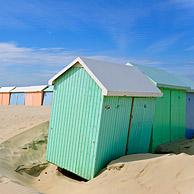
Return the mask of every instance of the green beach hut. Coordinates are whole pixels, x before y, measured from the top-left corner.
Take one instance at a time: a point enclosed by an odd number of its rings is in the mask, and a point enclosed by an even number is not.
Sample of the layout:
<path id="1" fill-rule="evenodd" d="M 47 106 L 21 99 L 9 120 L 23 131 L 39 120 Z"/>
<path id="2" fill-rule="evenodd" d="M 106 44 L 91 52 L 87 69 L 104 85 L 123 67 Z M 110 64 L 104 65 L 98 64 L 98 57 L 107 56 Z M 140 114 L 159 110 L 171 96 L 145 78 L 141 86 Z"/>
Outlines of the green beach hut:
<path id="1" fill-rule="evenodd" d="M 85 58 L 77 58 L 57 74 L 49 81 L 49 85 L 54 85 L 52 107 L 46 155 L 47 160 L 61 168 L 76 174 L 88 180 L 94 177 L 110 161 L 126 154 L 137 152 L 148 152 L 149 148 L 153 118 L 155 107 L 155 97 L 162 95 L 160 91 L 151 80 L 135 67 L 118 64 Z"/>
<path id="2" fill-rule="evenodd" d="M 186 92 L 189 88 L 188 84 L 184 82 L 177 76 L 157 68 L 138 65 L 136 65 L 139 69 L 147 75 L 150 79 L 154 81 L 157 86 L 159 87 L 163 94 L 162 98 L 157 98 L 156 103 L 156 109 L 154 118 L 151 145 L 151 151 L 154 152 L 158 145 L 165 143 L 172 142 L 176 140 L 183 139 L 185 138 L 185 132 L 186 126 L 185 122 L 186 112 Z"/>

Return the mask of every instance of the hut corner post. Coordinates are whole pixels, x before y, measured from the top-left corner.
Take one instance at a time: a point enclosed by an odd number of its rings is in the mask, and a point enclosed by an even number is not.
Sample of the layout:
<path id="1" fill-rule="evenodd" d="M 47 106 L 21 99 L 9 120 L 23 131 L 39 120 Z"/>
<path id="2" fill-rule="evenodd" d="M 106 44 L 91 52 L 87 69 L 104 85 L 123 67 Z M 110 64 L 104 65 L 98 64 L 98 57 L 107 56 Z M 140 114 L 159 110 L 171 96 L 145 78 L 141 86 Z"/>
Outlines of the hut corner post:
<path id="1" fill-rule="evenodd" d="M 132 124 L 133 115 L 134 103 L 134 97 L 132 97 L 132 101 L 130 114 L 129 125 L 128 129 L 127 140 L 125 152 L 125 155 L 127 155 L 128 151 L 128 146 L 129 142 L 130 132 Z"/>

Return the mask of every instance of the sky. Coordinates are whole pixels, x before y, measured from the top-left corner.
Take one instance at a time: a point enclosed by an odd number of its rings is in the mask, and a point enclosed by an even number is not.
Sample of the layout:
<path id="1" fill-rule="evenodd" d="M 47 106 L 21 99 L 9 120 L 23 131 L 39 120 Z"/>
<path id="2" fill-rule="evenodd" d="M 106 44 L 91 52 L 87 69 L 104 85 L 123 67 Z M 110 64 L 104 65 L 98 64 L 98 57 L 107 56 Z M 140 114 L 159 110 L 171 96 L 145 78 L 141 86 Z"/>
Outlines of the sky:
<path id="1" fill-rule="evenodd" d="M 38 0 L 0 0 L 0 86 L 23 86 L 41 84 L 46 84 L 50 78 L 77 56 L 82 56 L 113 61 L 119 63 L 124 63 L 128 62 L 161 68 L 170 72 L 186 76 L 194 80 L 194 0 L 118 0 Z"/>

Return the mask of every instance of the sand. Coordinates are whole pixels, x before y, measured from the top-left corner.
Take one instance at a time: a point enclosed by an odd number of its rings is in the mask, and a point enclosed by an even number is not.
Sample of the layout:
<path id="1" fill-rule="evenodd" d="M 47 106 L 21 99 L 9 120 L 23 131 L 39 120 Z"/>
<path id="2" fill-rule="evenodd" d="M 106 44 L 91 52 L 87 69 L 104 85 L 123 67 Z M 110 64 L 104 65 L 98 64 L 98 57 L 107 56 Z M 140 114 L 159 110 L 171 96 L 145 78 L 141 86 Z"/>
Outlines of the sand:
<path id="1" fill-rule="evenodd" d="M 44 106 L 39 107 L 15 106 L 0 106 L 0 143 L 16 135 L 21 133 L 30 128 L 41 123 L 49 120 L 50 112 L 50 107 Z"/>
<path id="2" fill-rule="evenodd" d="M 25 149 L 32 145 L 37 146 L 35 143 L 39 140 L 44 140 L 45 136 L 47 135 L 48 123 L 50 112 L 50 107 L 36 107 L 14 106 L 1 106 L 0 109 L 0 194 L 36 194 L 40 193 L 36 189 L 32 189 L 29 185 L 32 178 L 31 176 L 21 175 L 15 171 L 19 165 L 30 166 L 34 163 L 34 164 L 43 162 L 45 151 L 45 145 L 42 147 L 38 146 L 38 152 L 28 151 L 30 149 Z"/>
<path id="3" fill-rule="evenodd" d="M 45 156 L 47 138 L 48 120 L 49 110 L 45 108 L 45 110 L 38 108 L 33 109 L 21 107 L 12 107 L 1 109 L 1 117 L 6 114 L 5 120 L 0 120 L 0 124 L 5 126 L 8 131 L 1 134 L 3 142 L 0 145 L 0 194 L 36 194 L 40 193 L 51 194 L 116 194 L 120 193 L 125 194 L 175 194 L 190 194 L 194 193 L 194 158 L 192 149 L 194 149 L 194 141 L 183 141 L 178 147 L 173 144 L 173 148 L 163 148 L 163 151 L 176 150 L 177 155 L 173 154 L 141 154 L 125 156 L 113 161 L 95 178 L 87 182 L 78 181 L 63 175 L 57 171 L 56 166 L 46 163 Z M 189 155 L 184 153 L 178 154 L 183 151 L 179 147 L 186 149 L 189 147 Z M 22 115 L 18 116 L 18 110 Z M 1 125 L 1 132 L 3 128 Z"/>
<path id="4" fill-rule="evenodd" d="M 56 168 L 52 165 L 47 168 L 34 183 L 35 187 L 42 192 L 49 194 L 61 194 L 65 193 L 72 194 L 119 194 L 117 193 L 128 194 L 130 193 L 135 194 L 165 194 L 163 193 L 172 194 L 190 194 L 194 193 L 194 157 L 185 154 L 173 155 L 156 156 L 156 155 L 145 154 L 143 155 L 134 155 L 123 157 L 113 162 L 113 164 L 110 164 L 106 170 L 94 179 L 86 183 L 84 182 L 76 182 L 72 180 L 62 176 L 63 175 L 58 176 L 56 172 Z"/>

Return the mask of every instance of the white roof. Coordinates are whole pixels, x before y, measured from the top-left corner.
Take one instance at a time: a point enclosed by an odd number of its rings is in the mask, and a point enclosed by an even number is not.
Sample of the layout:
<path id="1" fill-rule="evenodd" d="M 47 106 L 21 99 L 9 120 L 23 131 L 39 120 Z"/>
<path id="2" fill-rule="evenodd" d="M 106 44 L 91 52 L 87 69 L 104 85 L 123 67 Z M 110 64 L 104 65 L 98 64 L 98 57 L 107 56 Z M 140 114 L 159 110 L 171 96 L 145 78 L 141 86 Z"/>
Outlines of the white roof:
<path id="1" fill-rule="evenodd" d="M 133 66 L 127 66 L 123 64 L 117 64 L 110 62 L 108 62 L 97 60 L 85 58 L 80 58 L 78 57 L 72 62 L 58 73 L 52 78 L 49 81 L 49 85 L 53 84 L 55 80 L 67 71 L 74 65 L 79 64 L 83 67 L 94 80 L 102 90 L 103 95 L 108 96 L 161 96 L 162 94 L 152 81 L 137 68 Z"/>
<path id="2" fill-rule="evenodd" d="M 5 93 L 9 92 L 15 88 L 16 87 L 1 87 L 0 89 L 0 93 Z"/>
<path id="3" fill-rule="evenodd" d="M 12 93 L 27 92 L 37 92 L 42 91 L 47 87 L 49 86 L 45 85 L 40 85 L 38 86 L 33 86 L 21 87 L 17 87 L 13 90 L 11 91 Z"/>

